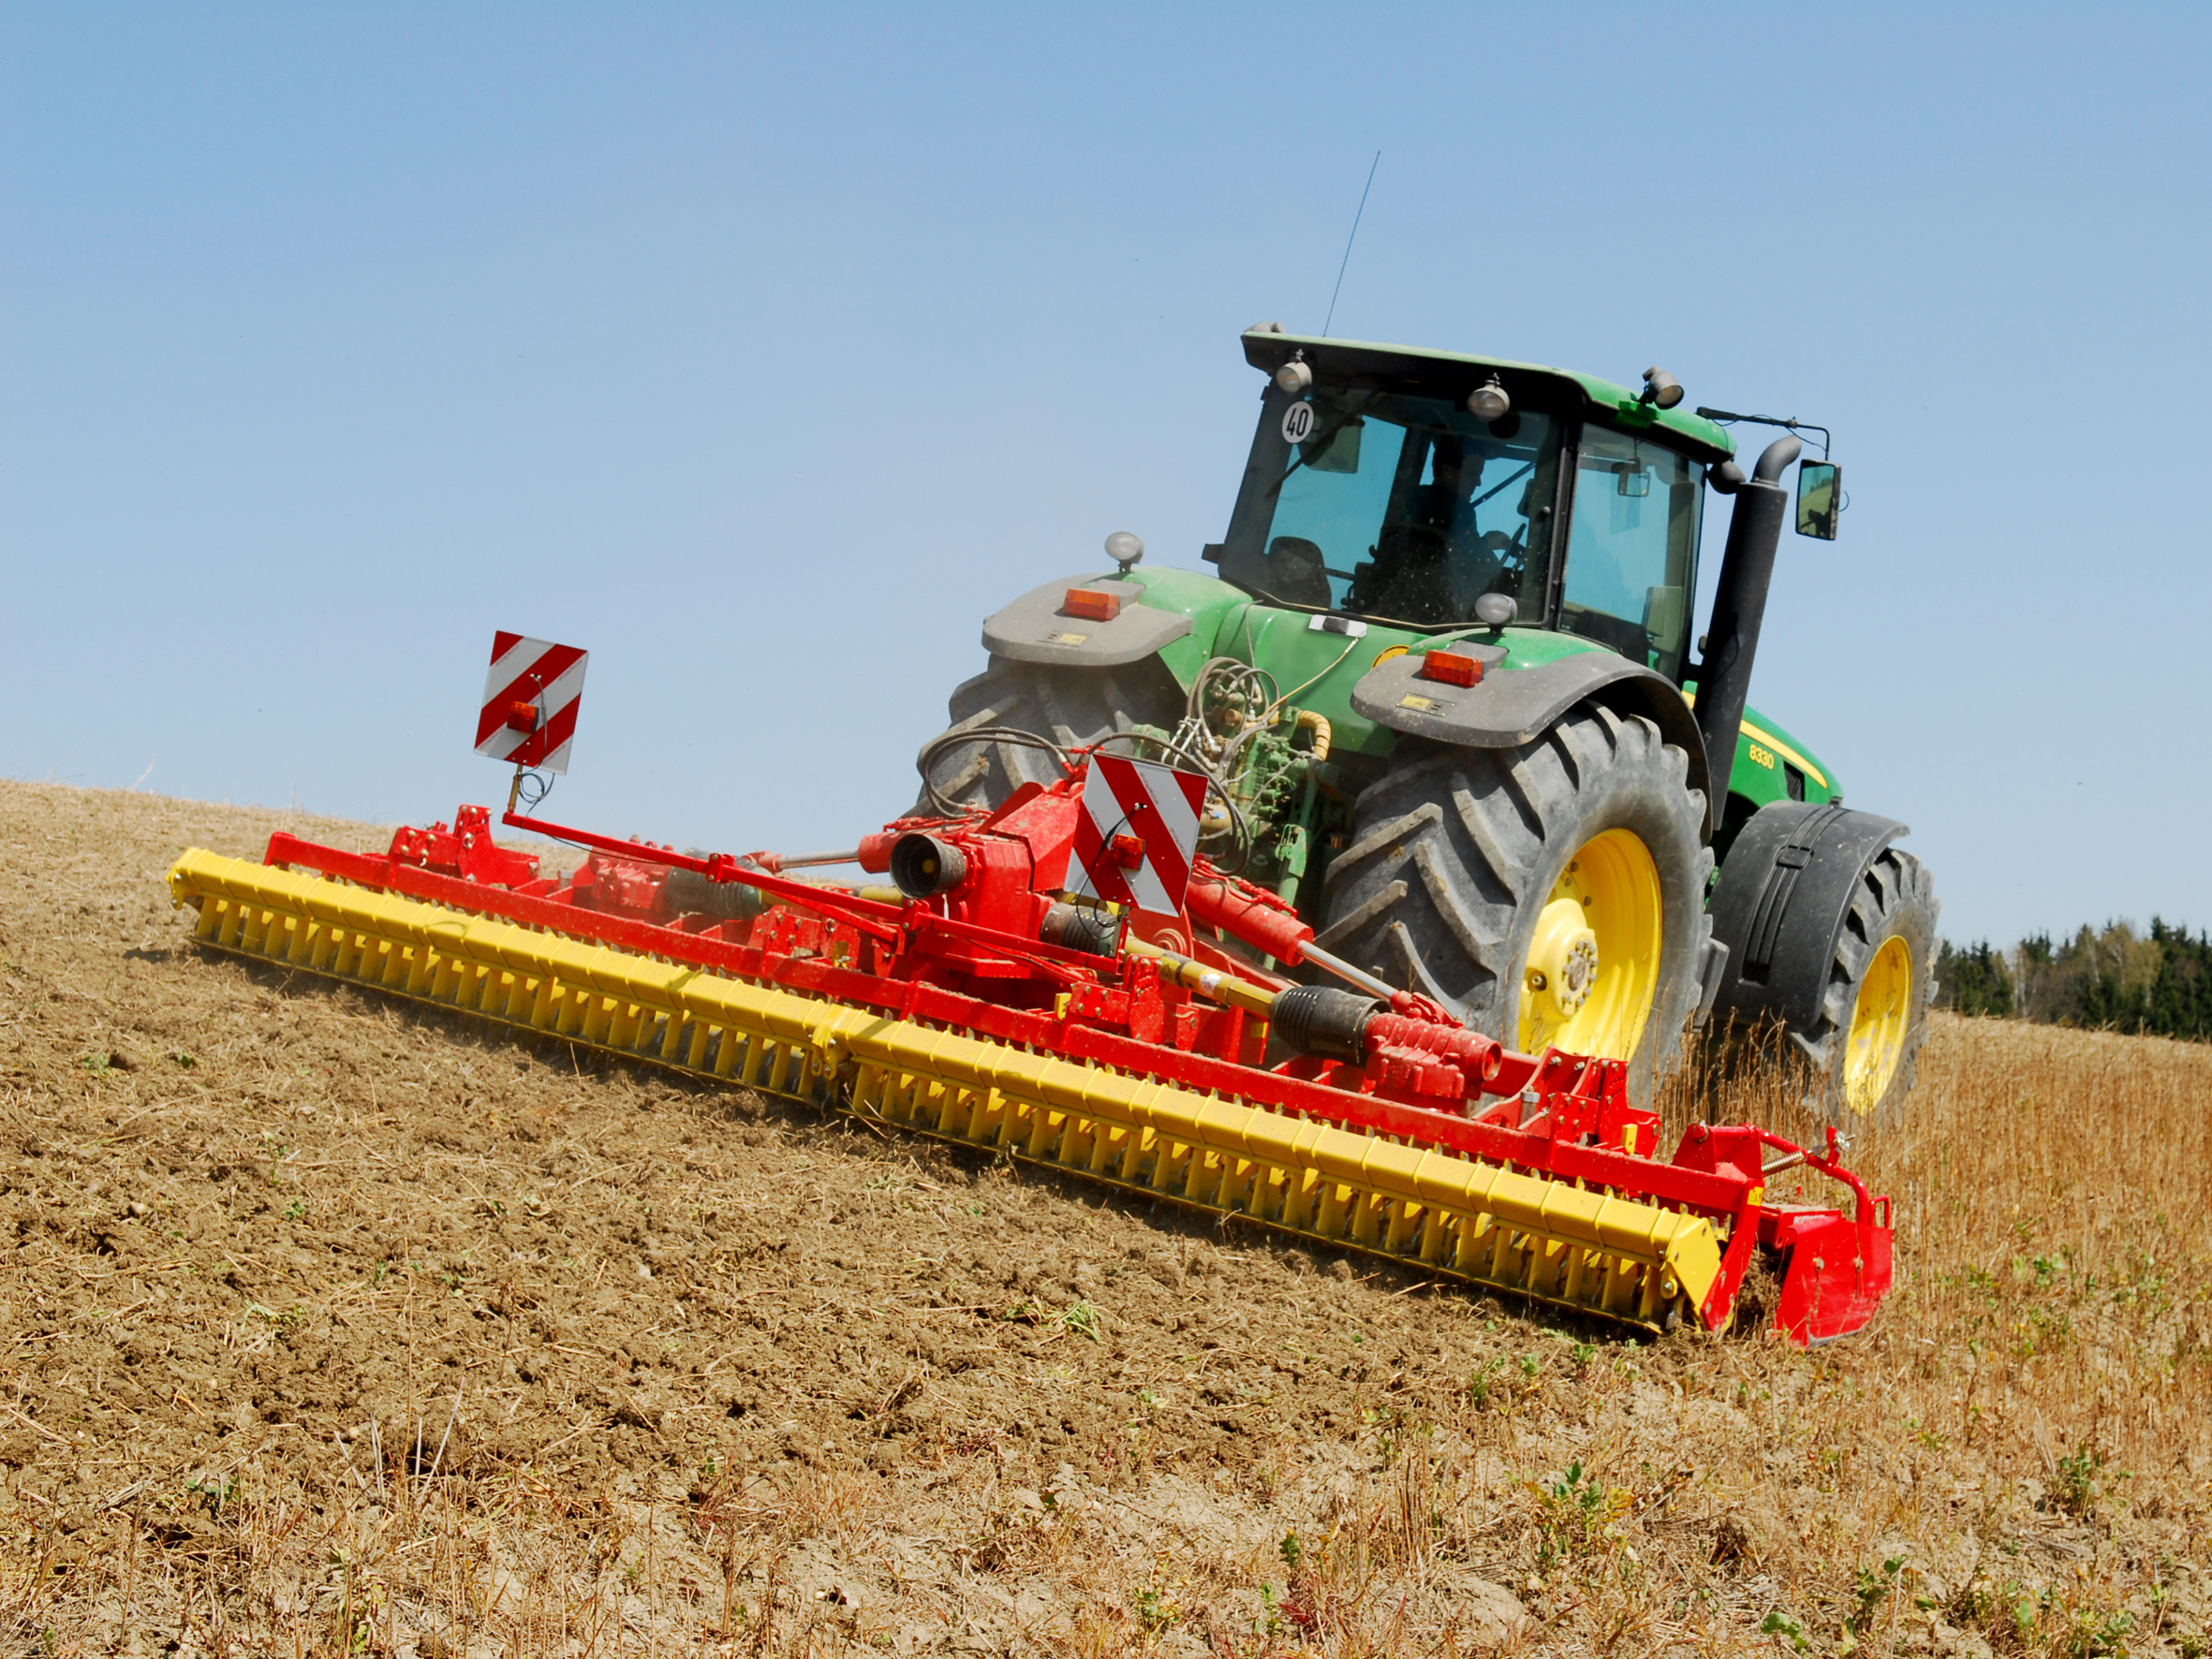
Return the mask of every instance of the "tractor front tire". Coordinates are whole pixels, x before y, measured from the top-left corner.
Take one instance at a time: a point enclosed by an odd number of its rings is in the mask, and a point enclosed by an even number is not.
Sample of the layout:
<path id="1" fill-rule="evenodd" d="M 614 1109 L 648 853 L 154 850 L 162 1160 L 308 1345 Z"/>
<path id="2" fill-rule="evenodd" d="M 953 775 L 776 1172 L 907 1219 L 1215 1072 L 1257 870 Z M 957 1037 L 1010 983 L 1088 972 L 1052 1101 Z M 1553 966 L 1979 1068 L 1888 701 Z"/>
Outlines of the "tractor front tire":
<path id="1" fill-rule="evenodd" d="M 1913 1081 L 1932 996 L 1939 905 L 1929 872 L 1917 859 L 1892 844 L 1905 825 L 1833 803 L 1777 801 L 1751 815 L 1731 846 L 1711 903 L 1717 936 L 1728 949 L 1727 967 L 1713 1013 L 1726 1042 L 1718 1056 L 1732 1071 L 1766 1054 L 1777 1030 L 1809 1072 L 1807 1104 L 1839 1125 L 1882 1126 L 1897 1122 Z"/>
<path id="2" fill-rule="evenodd" d="M 1471 749 L 1401 737 L 1389 771 L 1357 798 L 1349 845 L 1333 859 L 1326 877 L 1330 923 L 1317 942 L 1390 983 L 1432 997 L 1476 1028 L 1516 1049 L 1552 1048 L 1629 1061 L 1631 1096 L 1648 1103 L 1662 1074 L 1674 1064 L 1706 968 L 1711 930 L 1703 901 L 1714 859 L 1703 841 L 1704 796 L 1688 785 L 1688 756 L 1649 718 L 1582 704 L 1539 739 L 1516 748 Z"/>
<path id="3" fill-rule="evenodd" d="M 1117 667 L 1094 668 L 1023 663 L 993 655 L 985 671 L 959 685 L 950 697 L 948 731 L 923 747 L 916 761 L 919 771 L 926 761 L 931 769 L 912 812 L 917 815 L 935 815 L 927 782 L 934 781 L 940 796 L 961 807 L 996 809 L 1025 782 L 1051 785 L 1062 774 L 1049 751 L 991 733 L 995 730 L 1030 733 L 1052 741 L 1064 752 L 1145 726 L 1171 734 L 1184 713 L 1185 694 L 1158 656 Z M 978 732 L 974 741 L 958 741 L 958 733 Z M 1119 752 L 1142 753 L 1133 743 Z"/>
<path id="4" fill-rule="evenodd" d="M 1930 874 L 1912 854 L 1886 847 L 1862 878 L 1833 952 L 1830 983 L 1817 1025 L 1790 1035 L 1822 1083 L 1822 1104 L 1832 1121 L 1881 1127 L 1896 1124 L 1913 1084 L 1932 997 L 1939 906 Z"/>

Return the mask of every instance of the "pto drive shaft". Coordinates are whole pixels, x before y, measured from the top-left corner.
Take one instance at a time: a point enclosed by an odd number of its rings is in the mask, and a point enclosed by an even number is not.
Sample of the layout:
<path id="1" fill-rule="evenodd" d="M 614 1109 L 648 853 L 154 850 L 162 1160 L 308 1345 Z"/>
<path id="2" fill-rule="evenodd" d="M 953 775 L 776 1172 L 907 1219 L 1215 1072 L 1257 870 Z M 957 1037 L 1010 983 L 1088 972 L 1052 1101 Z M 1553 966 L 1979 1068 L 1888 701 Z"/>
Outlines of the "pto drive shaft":
<path id="1" fill-rule="evenodd" d="M 1161 978 L 1220 1004 L 1265 1020 L 1287 1046 L 1305 1055 L 1363 1066 L 1377 1047 L 1417 1050 L 1437 1062 L 1456 1065 L 1469 1081 L 1495 1081 L 1507 1055 L 1503 1046 L 1482 1034 L 1390 1012 L 1378 999 L 1327 987 L 1295 986 L 1277 992 L 1124 933 L 1124 951 L 1155 962 Z"/>

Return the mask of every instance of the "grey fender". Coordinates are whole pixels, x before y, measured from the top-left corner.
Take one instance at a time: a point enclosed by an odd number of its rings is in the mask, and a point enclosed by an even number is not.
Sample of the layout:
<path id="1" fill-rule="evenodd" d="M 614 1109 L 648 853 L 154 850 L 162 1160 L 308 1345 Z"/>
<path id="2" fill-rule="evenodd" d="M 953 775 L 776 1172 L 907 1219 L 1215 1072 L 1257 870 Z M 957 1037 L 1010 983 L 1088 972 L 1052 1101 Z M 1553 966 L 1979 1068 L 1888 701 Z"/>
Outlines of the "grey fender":
<path id="1" fill-rule="evenodd" d="M 1141 661 L 1193 630 L 1189 616 L 1142 606 L 1143 585 L 1102 577 L 1079 575 L 1058 579 L 1030 591 L 986 618 L 982 627 L 982 645 L 993 655 L 1019 662 L 1107 668 Z M 1122 601 L 1118 615 L 1109 623 L 1065 615 L 1062 609 L 1069 588 L 1079 587 L 1113 594 Z"/>
<path id="2" fill-rule="evenodd" d="M 1709 904 L 1715 942 L 1728 950 L 1727 967 L 1712 1013 L 1723 1022 L 1733 1014 L 1754 1020 L 1779 1015 L 1797 1030 L 1813 1029 L 1821 1019 L 1837 938 L 1851 906 L 1853 889 L 1887 846 L 1910 831 L 1899 822 L 1835 805 L 1783 800 L 1765 805 L 1747 822 L 1730 849 Z"/>
<path id="3" fill-rule="evenodd" d="M 1604 649 L 1583 652 L 1522 670 L 1498 670 L 1509 653 L 1498 647 L 1456 640 L 1448 649 L 1483 660 L 1485 677 L 1473 687 L 1458 687 L 1417 677 L 1424 658 L 1411 653 L 1379 663 L 1356 683 L 1349 697 L 1353 712 L 1394 731 L 1470 747 L 1509 749 L 1533 741 L 1578 703 L 1588 702 L 1651 718 L 1667 742 L 1683 750 L 1688 761 L 1687 785 L 1711 799 L 1705 746 L 1689 706 L 1674 684 L 1653 670 Z"/>

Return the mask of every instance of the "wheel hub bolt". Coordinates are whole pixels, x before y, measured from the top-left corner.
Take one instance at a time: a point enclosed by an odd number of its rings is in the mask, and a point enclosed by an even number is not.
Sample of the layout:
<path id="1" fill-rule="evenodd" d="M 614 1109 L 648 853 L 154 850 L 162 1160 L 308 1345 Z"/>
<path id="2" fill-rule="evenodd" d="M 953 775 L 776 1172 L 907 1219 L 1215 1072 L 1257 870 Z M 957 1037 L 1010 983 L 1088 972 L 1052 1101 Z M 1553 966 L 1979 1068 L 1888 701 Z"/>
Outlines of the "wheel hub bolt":
<path id="1" fill-rule="evenodd" d="M 1560 987 L 1556 999 L 1564 1012 L 1571 1014 L 1582 1006 L 1593 990 L 1598 970 L 1598 959 L 1594 943 L 1586 937 L 1573 941 L 1562 971 Z"/>

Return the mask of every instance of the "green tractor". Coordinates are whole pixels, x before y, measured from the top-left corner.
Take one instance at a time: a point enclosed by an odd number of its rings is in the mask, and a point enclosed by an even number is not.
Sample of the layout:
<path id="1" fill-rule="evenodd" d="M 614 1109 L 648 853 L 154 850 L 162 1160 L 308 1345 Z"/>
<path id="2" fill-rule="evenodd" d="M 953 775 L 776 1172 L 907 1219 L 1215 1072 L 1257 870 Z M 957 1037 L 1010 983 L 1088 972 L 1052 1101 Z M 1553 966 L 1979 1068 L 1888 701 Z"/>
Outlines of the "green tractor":
<path id="1" fill-rule="evenodd" d="M 1202 850 L 1293 904 L 1330 953 L 1388 986 L 1424 994 L 1477 1028 L 1527 1052 L 1547 1047 L 1630 1060 L 1632 1090 L 1646 1099 L 1696 1021 L 1783 1032 L 1810 1066 L 1818 1100 L 1839 1123 L 1892 1116 L 1910 1087 L 1931 994 L 1937 903 L 1924 867 L 1894 844 L 1906 826 L 1845 807 L 1835 772 L 1746 697 L 1800 440 L 1777 437 L 1746 476 L 1720 411 L 1684 412 L 1679 384 L 1655 368 L 1639 393 L 1591 375 L 1479 357 L 1293 335 L 1265 324 L 1242 336 L 1246 360 L 1266 376 L 1258 428 L 1224 540 L 1202 551 L 1217 574 L 1144 567 L 1135 536 L 1108 537 L 1114 571 L 1055 579 L 985 621 L 986 669 L 951 694 L 950 728 L 922 747 L 921 812 L 997 806 L 1025 783 L 1056 778 L 1070 748 L 1092 744 L 1208 775 Z M 1734 498 L 1714 609 L 1702 637 L 1691 620 L 1706 492 Z M 1795 528 L 1832 539 L 1841 493 L 1836 467 L 1807 461 L 1799 467 Z"/>

